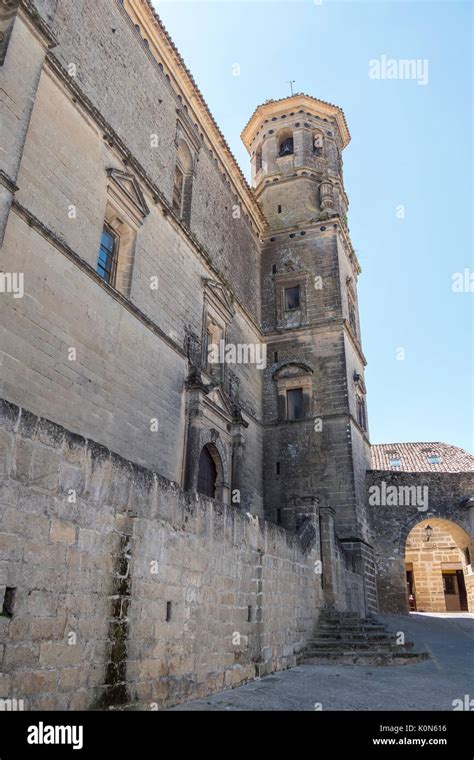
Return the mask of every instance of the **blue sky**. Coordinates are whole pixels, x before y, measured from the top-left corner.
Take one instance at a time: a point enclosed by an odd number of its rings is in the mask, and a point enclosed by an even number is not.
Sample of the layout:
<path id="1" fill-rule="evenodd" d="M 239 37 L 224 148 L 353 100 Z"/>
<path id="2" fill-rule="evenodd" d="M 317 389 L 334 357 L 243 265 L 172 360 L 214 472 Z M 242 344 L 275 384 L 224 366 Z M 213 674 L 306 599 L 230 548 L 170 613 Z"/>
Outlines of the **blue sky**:
<path id="1" fill-rule="evenodd" d="M 290 94 L 287 80 L 296 80 L 295 89 L 342 106 L 353 138 L 344 155 L 345 187 L 350 199 L 349 222 L 352 240 L 363 270 L 358 284 L 363 346 L 368 362 L 366 378 L 371 442 L 375 443 L 407 441 L 445 441 L 473 451 L 473 293 L 452 291 L 453 272 L 474 271 L 472 253 L 472 4 L 468 2 L 345 2 L 294 0 L 290 2 L 217 0 L 155 0 L 156 8 L 198 84 L 244 173 L 249 177 L 248 158 L 239 134 L 258 103 Z M 369 78 L 369 61 L 384 55 L 395 60 L 410 58 L 428 60 L 428 83 L 423 85 L 414 80 Z M 235 62 L 240 65 L 240 76 L 232 76 Z M 397 218 L 398 206 L 404 206 L 404 218 Z M 399 348 L 404 349 L 405 360 L 396 359 Z"/>

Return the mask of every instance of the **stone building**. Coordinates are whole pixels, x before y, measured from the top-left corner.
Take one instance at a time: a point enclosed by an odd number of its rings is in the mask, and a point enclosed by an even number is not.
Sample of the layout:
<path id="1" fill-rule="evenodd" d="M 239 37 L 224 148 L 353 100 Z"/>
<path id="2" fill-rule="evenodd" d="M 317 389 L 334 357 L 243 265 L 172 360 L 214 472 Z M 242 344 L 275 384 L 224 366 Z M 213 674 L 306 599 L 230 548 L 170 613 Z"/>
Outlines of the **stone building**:
<path id="1" fill-rule="evenodd" d="M 163 706 L 294 665 L 325 606 L 367 615 L 387 605 L 407 610 L 404 557 L 393 559 L 385 528 L 393 521 L 401 537 L 407 517 L 370 507 L 366 484 L 379 486 L 386 472 L 371 461 L 357 292 L 360 269 L 347 228 L 341 153 L 351 137 L 341 108 L 302 93 L 258 106 L 241 134 L 252 164 L 252 187 L 247 184 L 199 89 L 148 0 L 7 0 L 0 11 L 0 73 L 3 93 L 0 198 L 2 367 L 0 564 L 3 613 L 0 617 L 1 695 L 26 698 L 31 708 L 81 709 L 130 701 Z M 440 495 L 439 510 L 462 509 L 462 530 L 473 493 L 472 473 L 433 475 Z M 389 478 L 413 477 L 387 468 Z"/>
<path id="2" fill-rule="evenodd" d="M 372 469 L 367 473 L 368 503 L 376 556 L 379 609 L 389 612 L 406 612 L 408 596 L 411 609 L 426 612 L 474 612 L 474 576 L 472 564 L 474 525 L 474 457 L 461 449 L 439 442 L 371 445 Z M 379 499 L 384 493 L 385 499 Z"/>

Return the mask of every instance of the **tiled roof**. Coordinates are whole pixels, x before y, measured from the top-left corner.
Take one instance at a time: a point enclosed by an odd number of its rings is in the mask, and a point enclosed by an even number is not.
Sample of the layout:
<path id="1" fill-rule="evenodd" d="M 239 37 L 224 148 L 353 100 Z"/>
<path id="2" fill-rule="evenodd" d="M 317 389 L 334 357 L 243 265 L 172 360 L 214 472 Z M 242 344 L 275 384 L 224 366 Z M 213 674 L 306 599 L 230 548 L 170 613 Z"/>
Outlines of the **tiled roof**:
<path id="1" fill-rule="evenodd" d="M 371 446 L 372 469 L 377 470 L 389 470 L 405 472 L 467 472 L 474 471 L 474 456 L 462 449 L 448 444 L 437 442 L 416 442 L 411 443 L 401 443 L 379 444 Z"/>

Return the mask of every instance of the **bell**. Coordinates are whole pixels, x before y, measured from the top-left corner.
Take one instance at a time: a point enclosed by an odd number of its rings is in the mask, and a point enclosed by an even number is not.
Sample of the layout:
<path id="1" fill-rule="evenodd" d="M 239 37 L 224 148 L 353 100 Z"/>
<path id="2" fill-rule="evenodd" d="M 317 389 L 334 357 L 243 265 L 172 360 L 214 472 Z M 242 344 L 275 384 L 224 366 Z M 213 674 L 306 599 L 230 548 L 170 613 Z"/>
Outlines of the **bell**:
<path id="1" fill-rule="evenodd" d="M 282 143 L 280 147 L 280 156 L 284 156 L 293 154 L 293 138 L 289 138 L 285 139 Z"/>

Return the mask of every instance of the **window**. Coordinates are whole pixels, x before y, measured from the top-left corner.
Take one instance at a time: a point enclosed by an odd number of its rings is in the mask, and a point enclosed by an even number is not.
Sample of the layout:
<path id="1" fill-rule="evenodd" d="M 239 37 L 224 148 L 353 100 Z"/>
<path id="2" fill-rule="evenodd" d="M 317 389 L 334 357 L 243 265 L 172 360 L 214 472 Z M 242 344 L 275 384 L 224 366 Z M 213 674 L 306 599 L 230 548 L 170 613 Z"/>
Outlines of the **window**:
<path id="1" fill-rule="evenodd" d="M 96 270 L 98 275 L 126 297 L 130 294 L 132 279 L 134 258 L 138 232 L 150 212 L 139 184 L 134 175 L 114 168 L 110 168 L 106 170 L 108 175 L 107 192 L 107 198 L 104 215 L 103 228 L 101 235 L 98 261 Z"/>
<path id="2" fill-rule="evenodd" d="M 367 427 L 366 412 L 365 399 L 359 396 L 357 399 L 357 419 L 360 426 L 365 431 Z"/>
<path id="3" fill-rule="evenodd" d="M 218 382 L 223 382 L 227 374 L 224 351 L 226 336 L 226 331 L 232 320 L 234 313 L 234 308 L 227 292 L 221 283 L 207 279 L 204 291 L 204 303 L 202 344 L 202 368 Z"/>
<path id="4" fill-rule="evenodd" d="M 357 322 L 355 305 L 351 298 L 349 296 L 349 322 L 352 329 L 355 335 L 357 336 Z"/>
<path id="5" fill-rule="evenodd" d="M 390 458 L 389 459 L 389 466 L 394 467 L 401 467 L 402 463 L 402 461 L 400 458 L 396 457 L 392 457 Z"/>
<path id="6" fill-rule="evenodd" d="M 278 204 L 278 213 L 279 215 L 282 211 L 282 208 L 281 204 Z"/>
<path id="7" fill-rule="evenodd" d="M 287 390 L 287 419 L 291 421 L 303 419 L 303 388 L 294 388 Z"/>
<path id="8" fill-rule="evenodd" d="M 215 499 L 216 488 L 217 470 L 215 463 L 207 446 L 205 446 L 202 450 L 200 455 L 198 469 L 198 476 L 197 491 L 201 494 Z"/>
<path id="9" fill-rule="evenodd" d="M 428 455 L 427 460 L 428 464 L 434 465 L 443 463 L 442 462 L 442 457 L 438 455 Z"/>
<path id="10" fill-rule="evenodd" d="M 223 376 L 224 358 L 222 354 L 222 342 L 224 338 L 224 329 L 223 325 L 219 325 L 214 322 L 210 315 L 207 315 L 206 338 L 207 336 L 207 356 L 206 369 L 215 379 L 222 380 Z"/>
<path id="11" fill-rule="evenodd" d="M 294 287 L 285 288 L 285 311 L 294 310 L 300 308 L 300 286 L 292 286 Z"/>
<path id="12" fill-rule="evenodd" d="M 184 182 L 184 175 L 180 168 L 177 166 L 175 170 L 175 178 L 173 192 L 173 209 L 181 216 L 182 209 L 182 205 Z"/>
<path id="13" fill-rule="evenodd" d="M 118 253 L 119 239 L 106 225 L 102 231 L 97 268 L 97 272 L 103 280 L 112 285 L 115 285 L 115 280 L 117 257 Z"/>
<path id="14" fill-rule="evenodd" d="M 279 154 L 280 157 L 290 155 L 294 153 L 294 145 L 292 137 L 287 137 L 282 140 L 280 145 Z"/>
<path id="15" fill-rule="evenodd" d="M 443 581 L 444 593 L 447 594 L 456 594 L 455 579 L 454 574 L 445 574 L 443 573 L 442 577 Z"/>
<path id="16" fill-rule="evenodd" d="M 262 168 L 262 149 L 260 145 L 258 149 L 257 147 L 255 162 L 255 170 L 257 174 Z"/>
<path id="17" fill-rule="evenodd" d="M 283 422 L 304 419 L 308 418 L 312 413 L 312 377 L 313 371 L 305 362 L 288 362 L 276 367 L 273 373 L 273 379 L 276 385 L 276 400 L 277 406 L 276 410 L 279 421 Z"/>
<path id="18" fill-rule="evenodd" d="M 188 141 L 180 137 L 177 142 L 176 160 L 172 202 L 173 209 L 182 220 L 188 225 L 190 225 L 193 176 L 195 157 L 189 146 Z"/>

